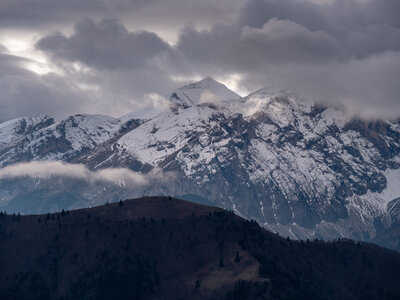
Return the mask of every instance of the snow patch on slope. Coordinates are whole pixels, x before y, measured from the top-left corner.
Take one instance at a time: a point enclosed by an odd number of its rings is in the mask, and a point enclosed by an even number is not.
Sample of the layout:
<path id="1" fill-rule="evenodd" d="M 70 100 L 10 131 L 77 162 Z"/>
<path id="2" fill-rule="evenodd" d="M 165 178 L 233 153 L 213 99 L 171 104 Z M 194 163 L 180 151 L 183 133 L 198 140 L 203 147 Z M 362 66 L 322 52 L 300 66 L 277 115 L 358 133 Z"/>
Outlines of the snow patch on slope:
<path id="1" fill-rule="evenodd" d="M 172 154 L 186 145 L 190 139 L 195 138 L 197 133 L 206 131 L 208 120 L 215 111 L 208 107 L 191 107 L 178 114 L 170 113 L 162 114 L 150 121 L 146 122 L 122 137 L 118 142 L 121 149 L 142 162 L 155 166 L 164 158 Z"/>
<path id="2" fill-rule="evenodd" d="M 398 169 L 387 169 L 384 173 L 385 176 L 387 181 L 387 186 L 380 195 L 385 202 L 386 204 L 391 201 L 395 199 L 400 197 L 400 168 Z"/>
<path id="3" fill-rule="evenodd" d="M 14 141 L 19 139 L 32 130 L 41 123 L 45 123 L 46 121 L 50 123 L 52 120 L 49 116 L 42 114 L 36 114 L 36 115 L 24 117 L 19 118 L 10 120 L 2 123 L 0 123 L 0 146 L 11 143 Z"/>
<path id="4" fill-rule="evenodd" d="M 66 139 L 71 142 L 72 147 L 74 151 L 80 151 L 85 148 L 92 148 L 97 145 L 102 143 L 114 136 L 118 131 L 121 125 L 121 121 L 118 119 L 101 115 L 76 115 L 69 118 L 64 122 L 65 134 Z"/>

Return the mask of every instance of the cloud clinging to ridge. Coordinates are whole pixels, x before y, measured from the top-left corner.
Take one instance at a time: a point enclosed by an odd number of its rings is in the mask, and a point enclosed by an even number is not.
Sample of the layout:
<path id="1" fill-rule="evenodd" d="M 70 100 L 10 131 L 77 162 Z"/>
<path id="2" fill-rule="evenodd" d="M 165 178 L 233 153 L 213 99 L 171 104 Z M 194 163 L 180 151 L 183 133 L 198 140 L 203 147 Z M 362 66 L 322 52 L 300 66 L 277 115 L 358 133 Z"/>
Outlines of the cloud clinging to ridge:
<path id="1" fill-rule="evenodd" d="M 82 180 L 91 183 L 101 182 L 117 184 L 130 184 L 136 186 L 142 186 L 147 184 L 149 178 L 154 175 L 143 175 L 124 168 L 110 168 L 93 171 L 89 170 L 86 166 L 79 164 L 69 164 L 58 161 L 32 161 L 34 162 L 20 163 L 0 168 L 0 180 L 27 177 L 41 179 L 48 179 L 54 177 L 64 177 Z"/>

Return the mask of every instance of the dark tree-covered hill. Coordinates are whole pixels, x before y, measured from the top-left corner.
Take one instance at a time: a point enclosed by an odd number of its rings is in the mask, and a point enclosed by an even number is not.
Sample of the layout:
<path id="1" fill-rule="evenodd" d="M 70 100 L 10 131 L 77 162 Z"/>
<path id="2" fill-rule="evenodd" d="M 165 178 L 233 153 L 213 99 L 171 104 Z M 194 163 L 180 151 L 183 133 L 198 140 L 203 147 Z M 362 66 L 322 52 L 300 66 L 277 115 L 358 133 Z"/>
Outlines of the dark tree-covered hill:
<path id="1" fill-rule="evenodd" d="M 261 228 L 253 221 L 247 221 L 229 212 L 218 208 L 203 206 L 169 197 L 147 197 L 86 209 L 59 212 L 54 214 L 24 216 L 0 214 L 0 299 L 211 299 L 400 299 L 400 254 L 371 244 L 343 240 L 336 242 L 299 242 L 282 238 Z"/>

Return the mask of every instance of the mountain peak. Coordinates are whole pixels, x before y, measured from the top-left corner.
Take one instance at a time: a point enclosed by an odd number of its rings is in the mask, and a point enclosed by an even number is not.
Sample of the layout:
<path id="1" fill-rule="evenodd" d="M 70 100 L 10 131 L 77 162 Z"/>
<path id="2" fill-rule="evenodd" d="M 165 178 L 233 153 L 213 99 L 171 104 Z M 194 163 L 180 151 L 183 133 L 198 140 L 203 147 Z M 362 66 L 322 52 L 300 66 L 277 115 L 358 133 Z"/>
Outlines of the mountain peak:
<path id="1" fill-rule="evenodd" d="M 207 76 L 205 77 L 201 80 L 198 82 L 196 83 L 206 83 L 221 84 L 221 83 L 217 81 L 213 78 L 211 76 Z M 195 82 L 194 84 L 196 84 Z"/>
<path id="2" fill-rule="evenodd" d="M 207 76 L 205 77 L 200 81 L 217 81 L 211 77 L 211 76 Z"/>
<path id="3" fill-rule="evenodd" d="M 223 84 L 215 80 L 212 77 L 208 76 L 197 82 L 189 84 L 175 90 L 170 96 L 170 100 L 175 108 L 186 108 L 200 104 L 205 103 L 214 103 L 223 101 L 228 100 L 240 99 L 241 97 L 237 94 L 228 88 Z"/>
<path id="4" fill-rule="evenodd" d="M 233 93 L 235 93 L 229 89 L 223 84 L 219 82 L 213 78 L 209 76 L 208 76 L 197 82 L 188 84 L 181 88 L 199 88 L 212 89 L 219 88 L 227 90 Z"/>

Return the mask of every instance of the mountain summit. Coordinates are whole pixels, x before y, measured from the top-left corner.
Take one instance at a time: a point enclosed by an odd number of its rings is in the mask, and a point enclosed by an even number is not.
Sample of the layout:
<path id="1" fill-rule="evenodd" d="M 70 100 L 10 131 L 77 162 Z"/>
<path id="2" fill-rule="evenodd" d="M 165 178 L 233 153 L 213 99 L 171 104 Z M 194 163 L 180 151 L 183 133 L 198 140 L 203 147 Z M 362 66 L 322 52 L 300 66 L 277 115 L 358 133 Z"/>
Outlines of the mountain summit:
<path id="1" fill-rule="evenodd" d="M 195 83 L 189 84 L 185 86 L 175 90 L 170 96 L 170 100 L 174 106 L 184 108 L 204 103 L 211 103 L 220 102 L 226 100 L 236 100 L 241 98 L 241 97 L 221 83 L 208 76 L 200 81 Z"/>

